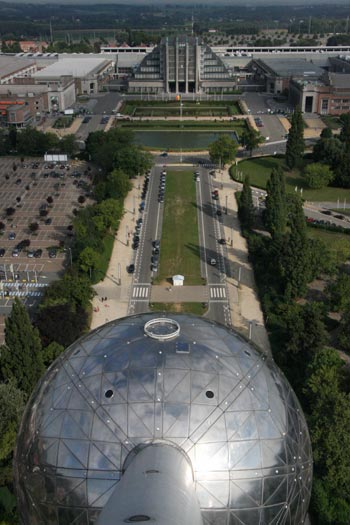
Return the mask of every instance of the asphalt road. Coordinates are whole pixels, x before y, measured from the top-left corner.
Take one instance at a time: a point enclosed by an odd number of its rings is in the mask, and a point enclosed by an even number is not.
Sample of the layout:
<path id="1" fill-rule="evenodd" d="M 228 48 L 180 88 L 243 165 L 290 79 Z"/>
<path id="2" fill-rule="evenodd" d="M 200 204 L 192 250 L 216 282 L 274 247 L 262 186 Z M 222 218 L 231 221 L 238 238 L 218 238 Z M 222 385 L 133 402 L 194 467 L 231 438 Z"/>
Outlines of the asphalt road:
<path id="1" fill-rule="evenodd" d="M 213 199 L 212 194 L 217 185 L 216 180 L 209 174 L 209 170 L 201 166 L 198 170 L 200 174 L 200 181 L 196 182 L 197 188 L 197 200 L 199 231 L 199 241 L 201 257 L 201 276 L 206 279 L 208 287 L 208 310 L 207 317 L 222 323 L 230 324 L 228 301 L 228 295 L 225 282 L 226 272 L 229 267 L 226 255 L 226 246 L 219 243 L 219 239 L 224 237 L 222 225 L 222 216 L 217 214 L 218 209 L 224 213 L 218 201 Z M 152 243 L 155 239 L 161 239 L 163 212 L 164 204 L 158 202 L 160 175 L 165 168 L 162 161 L 170 162 L 168 158 L 158 157 L 158 162 L 152 170 L 145 202 L 145 211 L 136 210 L 135 217 L 143 219 L 139 246 L 134 255 L 135 270 L 129 305 L 129 313 L 141 313 L 148 310 L 149 297 L 152 278 L 157 273 L 151 271 Z M 134 232 L 125 232 L 129 242 L 133 242 Z M 171 166 L 171 169 L 182 169 L 181 166 Z M 211 259 L 215 260 L 215 264 L 211 264 Z"/>

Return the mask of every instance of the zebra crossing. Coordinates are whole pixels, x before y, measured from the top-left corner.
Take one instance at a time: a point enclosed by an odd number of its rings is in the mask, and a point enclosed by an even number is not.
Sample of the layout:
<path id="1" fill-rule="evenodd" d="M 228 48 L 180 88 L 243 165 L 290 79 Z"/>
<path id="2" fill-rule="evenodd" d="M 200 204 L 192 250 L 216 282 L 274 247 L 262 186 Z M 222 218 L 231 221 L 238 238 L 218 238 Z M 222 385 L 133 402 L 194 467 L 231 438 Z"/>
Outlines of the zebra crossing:
<path id="1" fill-rule="evenodd" d="M 9 281 L 2 281 L 2 283 L 4 286 L 15 285 L 13 284 L 17 282 L 21 287 L 22 285 L 26 287 L 27 288 L 39 288 L 46 287 L 49 285 L 46 283 L 42 283 L 28 282 L 22 281 L 22 283 L 19 281 L 7 280 Z"/>
<path id="2" fill-rule="evenodd" d="M 148 284 L 144 285 L 134 285 L 132 292 L 132 300 L 144 301 L 148 301 L 149 299 L 150 285 Z"/>
<path id="3" fill-rule="evenodd" d="M 6 292 L 5 295 L 7 297 L 41 297 L 43 294 L 43 292 L 35 291 L 25 292 L 27 291 L 8 291 L 10 292 Z"/>
<path id="4" fill-rule="evenodd" d="M 227 299 L 226 288 L 223 284 L 222 286 L 210 286 L 209 291 L 210 300 L 214 301 L 217 300 L 226 301 Z"/>

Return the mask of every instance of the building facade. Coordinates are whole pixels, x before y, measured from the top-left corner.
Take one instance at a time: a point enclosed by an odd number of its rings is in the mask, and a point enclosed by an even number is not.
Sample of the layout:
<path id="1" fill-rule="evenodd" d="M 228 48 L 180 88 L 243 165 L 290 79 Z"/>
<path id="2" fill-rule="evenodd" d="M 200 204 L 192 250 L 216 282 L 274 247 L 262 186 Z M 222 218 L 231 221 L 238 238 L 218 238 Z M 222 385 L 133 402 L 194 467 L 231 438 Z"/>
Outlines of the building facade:
<path id="1" fill-rule="evenodd" d="M 232 91 L 235 87 L 235 81 L 230 70 L 226 66 L 221 58 L 212 51 L 209 46 L 202 43 L 197 37 L 179 36 L 175 37 L 166 37 L 161 40 L 160 44 L 147 54 L 136 68 L 133 75 L 128 81 L 128 92 L 161 93 L 185 93 L 218 92 L 222 93 Z"/>

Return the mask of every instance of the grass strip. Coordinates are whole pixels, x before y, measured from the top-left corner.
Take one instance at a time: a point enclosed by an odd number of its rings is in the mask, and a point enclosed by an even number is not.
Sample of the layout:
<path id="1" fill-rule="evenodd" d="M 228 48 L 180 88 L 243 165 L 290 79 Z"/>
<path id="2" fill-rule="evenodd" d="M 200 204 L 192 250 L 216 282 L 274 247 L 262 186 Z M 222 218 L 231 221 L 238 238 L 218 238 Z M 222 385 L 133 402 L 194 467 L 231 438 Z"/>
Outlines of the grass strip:
<path id="1" fill-rule="evenodd" d="M 203 303 L 197 303 L 191 302 L 189 303 L 151 303 L 150 306 L 151 311 L 158 312 L 165 312 L 188 313 L 201 316 L 205 314 L 207 310 L 207 306 Z"/>
<path id="2" fill-rule="evenodd" d="M 198 235 L 198 226 L 196 200 L 196 184 L 192 171 L 168 171 L 166 179 L 166 185 L 163 222 L 161 244 L 159 273 L 154 282 L 159 283 L 170 279 L 174 274 L 182 274 L 185 278 L 184 285 L 196 285 L 203 284 L 200 272 L 200 251 Z"/>

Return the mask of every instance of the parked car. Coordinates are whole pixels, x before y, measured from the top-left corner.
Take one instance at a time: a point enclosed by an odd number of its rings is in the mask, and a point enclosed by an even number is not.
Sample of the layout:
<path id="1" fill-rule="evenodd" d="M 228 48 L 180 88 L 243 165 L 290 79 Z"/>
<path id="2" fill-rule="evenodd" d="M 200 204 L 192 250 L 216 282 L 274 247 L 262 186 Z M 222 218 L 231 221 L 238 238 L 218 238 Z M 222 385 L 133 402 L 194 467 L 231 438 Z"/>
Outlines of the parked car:
<path id="1" fill-rule="evenodd" d="M 14 232 L 10 232 L 8 236 L 9 241 L 10 240 L 14 240 L 16 237 L 16 233 Z"/>
<path id="2" fill-rule="evenodd" d="M 37 249 L 36 251 L 35 249 L 34 256 L 36 258 L 41 258 L 42 254 L 42 249 Z"/>
<path id="3" fill-rule="evenodd" d="M 4 257 L 4 256 L 6 252 L 7 251 L 3 248 L 1 248 L 0 251 L 0 257 Z"/>
<path id="4" fill-rule="evenodd" d="M 130 264 L 127 268 L 127 272 L 130 274 L 133 274 L 135 270 L 135 266 L 134 264 Z"/>
<path id="5" fill-rule="evenodd" d="M 56 258 L 57 256 L 57 251 L 55 249 L 51 249 L 50 251 L 49 249 L 49 258 Z"/>

